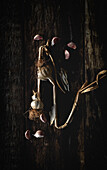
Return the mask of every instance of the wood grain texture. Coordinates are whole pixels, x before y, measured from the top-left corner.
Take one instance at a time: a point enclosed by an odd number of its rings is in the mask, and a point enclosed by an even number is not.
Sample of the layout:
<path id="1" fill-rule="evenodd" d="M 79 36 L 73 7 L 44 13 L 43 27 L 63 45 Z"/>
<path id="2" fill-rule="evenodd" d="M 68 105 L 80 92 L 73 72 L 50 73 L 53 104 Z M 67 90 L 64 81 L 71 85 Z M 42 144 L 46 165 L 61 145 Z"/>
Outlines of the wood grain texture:
<path id="1" fill-rule="evenodd" d="M 61 47 L 57 49 L 54 57 L 55 61 L 59 60 L 62 67 L 67 71 L 70 84 L 70 92 L 65 95 L 57 88 L 57 96 L 59 124 L 63 124 L 70 112 L 77 90 L 79 89 L 86 79 L 90 82 L 94 80 L 97 73 L 101 70 L 107 68 L 106 45 L 106 30 L 105 21 L 107 17 L 105 2 L 88 1 L 80 0 L 72 0 L 67 3 L 61 0 L 50 1 L 48 0 L 25 0 L 13 1 L 8 0 L 1 2 L 0 19 L 0 100 L 0 132 L 1 136 L 0 141 L 0 165 L 1 169 L 15 170 L 16 169 L 41 169 L 46 170 L 65 169 L 86 170 L 94 168 L 98 169 L 100 165 L 103 169 L 107 164 L 107 159 L 106 133 L 107 127 L 106 123 L 107 119 L 106 112 L 107 101 L 103 98 L 107 97 L 106 78 L 100 83 L 100 87 L 99 89 L 88 94 L 82 95 L 80 97 L 78 105 L 74 115 L 72 123 L 66 128 L 62 130 L 58 130 L 53 127 L 43 123 L 38 119 L 34 122 L 24 118 L 23 113 L 29 109 L 31 100 L 32 92 L 36 88 L 35 65 L 35 58 L 37 57 L 38 47 L 48 39 L 58 35 L 62 40 L 62 44 L 64 45 L 73 39 L 77 46 L 77 50 L 73 51 L 70 51 L 71 57 L 70 59 L 65 61 L 63 57 L 63 52 Z M 43 100 L 49 110 L 50 109 L 52 94 L 52 86 L 47 82 L 42 82 L 43 92 Z M 23 133 L 28 129 L 34 132 L 39 129 L 43 129 L 46 135 L 41 139 L 34 139 L 32 143 L 26 140 Z M 42 42 L 34 44 L 33 38 L 37 33 L 43 36 L 45 40 Z"/>

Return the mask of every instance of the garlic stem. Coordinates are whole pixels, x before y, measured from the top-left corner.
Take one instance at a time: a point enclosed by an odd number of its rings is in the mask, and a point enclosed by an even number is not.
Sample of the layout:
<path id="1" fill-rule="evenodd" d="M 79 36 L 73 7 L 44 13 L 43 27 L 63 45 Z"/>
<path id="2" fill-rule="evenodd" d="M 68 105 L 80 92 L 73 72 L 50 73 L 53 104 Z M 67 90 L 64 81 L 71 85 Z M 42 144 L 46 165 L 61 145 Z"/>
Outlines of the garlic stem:
<path id="1" fill-rule="evenodd" d="M 37 88 L 38 96 L 40 99 L 40 78 L 38 76 L 37 81 Z M 42 47 L 43 46 L 39 47 L 39 52 L 38 61 L 41 60 L 41 51 Z M 40 69 L 40 68 L 39 66 L 38 69 L 38 73 Z"/>

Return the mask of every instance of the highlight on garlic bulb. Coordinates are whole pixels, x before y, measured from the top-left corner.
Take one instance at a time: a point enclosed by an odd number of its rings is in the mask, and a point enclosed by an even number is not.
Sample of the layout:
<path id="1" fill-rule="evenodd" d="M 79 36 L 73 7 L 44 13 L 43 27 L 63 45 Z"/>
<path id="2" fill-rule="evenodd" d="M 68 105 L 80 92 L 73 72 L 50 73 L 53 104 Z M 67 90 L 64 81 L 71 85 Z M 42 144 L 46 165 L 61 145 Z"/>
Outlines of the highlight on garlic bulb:
<path id="1" fill-rule="evenodd" d="M 37 130 L 35 134 L 33 134 L 34 137 L 39 138 L 43 138 L 44 136 L 44 132 L 41 130 Z"/>

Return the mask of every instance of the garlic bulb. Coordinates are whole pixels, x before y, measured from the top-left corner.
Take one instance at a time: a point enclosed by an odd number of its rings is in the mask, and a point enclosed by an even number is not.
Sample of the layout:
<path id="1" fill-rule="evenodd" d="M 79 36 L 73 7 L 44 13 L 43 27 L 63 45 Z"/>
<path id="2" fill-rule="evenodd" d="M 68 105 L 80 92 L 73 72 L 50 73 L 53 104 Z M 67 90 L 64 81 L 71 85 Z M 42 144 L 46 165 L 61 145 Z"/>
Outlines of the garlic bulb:
<path id="1" fill-rule="evenodd" d="M 42 110 L 43 108 L 43 103 L 41 102 L 42 101 L 36 98 L 35 100 L 31 102 L 31 105 L 32 109 L 37 109 Z"/>
<path id="2" fill-rule="evenodd" d="M 38 97 L 34 94 L 32 97 L 32 100 L 36 100 L 37 98 Z"/>

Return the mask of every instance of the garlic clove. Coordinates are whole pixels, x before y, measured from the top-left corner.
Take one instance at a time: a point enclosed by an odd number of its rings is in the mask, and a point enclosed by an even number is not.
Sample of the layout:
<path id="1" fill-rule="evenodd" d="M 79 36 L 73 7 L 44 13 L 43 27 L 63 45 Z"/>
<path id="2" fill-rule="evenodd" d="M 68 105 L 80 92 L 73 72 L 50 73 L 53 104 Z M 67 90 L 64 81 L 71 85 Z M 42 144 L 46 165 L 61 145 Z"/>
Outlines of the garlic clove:
<path id="1" fill-rule="evenodd" d="M 61 39 L 58 37 L 53 37 L 51 41 L 51 46 L 53 46 Z"/>
<path id="2" fill-rule="evenodd" d="M 70 55 L 69 51 L 67 50 L 65 50 L 65 58 L 66 60 L 69 59 Z"/>
<path id="3" fill-rule="evenodd" d="M 71 41 L 71 42 L 68 43 L 67 46 L 73 49 L 76 49 L 77 48 L 75 43 Z"/>
<path id="4" fill-rule="evenodd" d="M 46 116 L 45 118 L 45 114 L 41 113 L 43 114 L 40 114 L 40 120 L 44 123 L 48 122 L 47 121 Z"/>
<path id="5" fill-rule="evenodd" d="M 33 134 L 34 137 L 39 138 L 43 138 L 44 136 L 44 132 L 42 130 L 38 130 L 38 132 L 37 130 L 35 134 Z"/>
<path id="6" fill-rule="evenodd" d="M 43 40 L 43 37 L 38 34 L 34 36 L 34 40 Z"/>
<path id="7" fill-rule="evenodd" d="M 31 140 L 31 134 L 30 130 L 26 130 L 25 134 L 25 138 L 29 140 Z"/>

